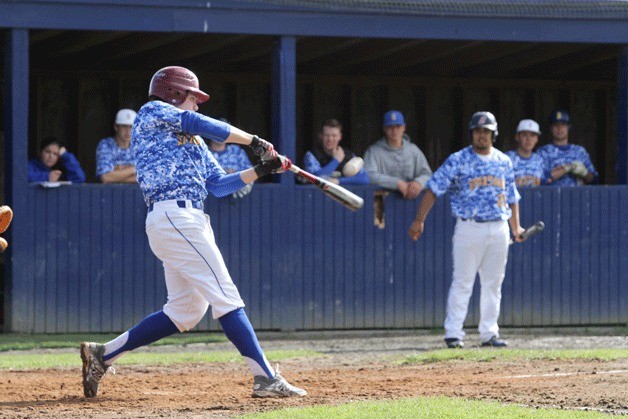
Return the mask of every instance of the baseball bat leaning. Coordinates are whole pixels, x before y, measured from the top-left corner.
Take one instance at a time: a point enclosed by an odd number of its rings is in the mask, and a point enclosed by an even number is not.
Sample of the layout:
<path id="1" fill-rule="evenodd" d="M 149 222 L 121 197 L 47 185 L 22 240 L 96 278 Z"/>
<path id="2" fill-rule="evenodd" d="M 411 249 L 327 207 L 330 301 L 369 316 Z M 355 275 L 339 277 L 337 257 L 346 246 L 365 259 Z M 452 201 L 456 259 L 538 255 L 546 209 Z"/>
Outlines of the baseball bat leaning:
<path id="1" fill-rule="evenodd" d="M 545 227 L 544 223 L 543 221 L 539 221 L 527 229 L 522 233 L 520 237 L 526 239 L 527 239 L 543 231 Z M 514 242 L 511 238 L 510 244 L 511 244 L 515 243 Z"/>
<path id="2" fill-rule="evenodd" d="M 289 170 L 293 172 L 295 175 L 303 178 L 323 191 L 326 195 L 353 211 L 359 210 L 364 205 L 364 200 L 360 197 L 340 186 L 312 174 L 304 170 L 293 164 L 292 165 Z"/>

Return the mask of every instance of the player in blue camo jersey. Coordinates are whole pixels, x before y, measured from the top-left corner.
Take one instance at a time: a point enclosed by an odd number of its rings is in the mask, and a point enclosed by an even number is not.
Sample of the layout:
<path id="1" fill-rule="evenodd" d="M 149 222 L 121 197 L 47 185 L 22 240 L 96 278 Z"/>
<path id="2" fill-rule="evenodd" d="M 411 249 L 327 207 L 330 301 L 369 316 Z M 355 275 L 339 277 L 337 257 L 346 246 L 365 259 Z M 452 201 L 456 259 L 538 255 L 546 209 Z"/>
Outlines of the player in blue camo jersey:
<path id="1" fill-rule="evenodd" d="M 598 174 L 593 164 L 589 155 L 584 147 L 569 143 L 569 133 L 571 126 L 569 113 L 563 109 L 558 109 L 551 112 L 549 120 L 552 142 L 539 148 L 538 153 L 545 161 L 547 166 L 548 175 L 548 184 L 556 186 L 575 186 L 585 184 L 591 184 L 597 180 Z"/>
<path id="2" fill-rule="evenodd" d="M 452 211 L 457 220 L 453 237 L 453 279 L 449 290 L 445 323 L 445 341 L 448 348 L 462 348 L 464 335 L 463 325 L 476 276 L 479 271 L 481 289 L 479 330 L 482 346 L 503 347 L 508 345 L 499 335 L 498 319 L 501 301 L 501 287 L 505 274 L 509 244 L 509 224 L 515 241 L 524 241 L 520 236 L 524 231 L 520 224 L 518 203 L 520 196 L 515 184 L 513 167 L 510 158 L 492 146 L 498 133 L 496 118 L 489 112 L 477 112 L 471 117 L 468 127 L 471 145 L 449 156 L 443 164 L 428 181 L 425 194 L 418 209 L 416 217 L 409 229 L 410 238 L 416 241 L 423 233 L 425 220 L 436 199 L 446 193 L 450 194 Z"/>
<path id="3" fill-rule="evenodd" d="M 102 183 L 137 183 L 136 174 L 134 152 L 134 148 L 131 142 L 131 129 L 136 116 L 136 112 L 130 109 L 122 109 L 117 112 L 114 124 L 114 129 L 115 133 L 114 137 L 108 137 L 101 140 L 98 145 L 96 151 L 96 174 L 100 179 Z"/>
<path id="4" fill-rule="evenodd" d="M 225 123 L 197 113 L 198 104 L 208 100 L 210 96 L 200 90 L 196 75 L 184 67 L 166 67 L 155 73 L 150 83 L 149 102 L 142 106 L 133 126 L 132 141 L 135 145 L 137 176 L 147 206 L 146 231 L 151 249 L 163 263 L 168 297 L 163 309 L 150 315 L 128 331 L 107 343 L 82 342 L 80 350 L 83 366 L 83 388 L 86 397 L 96 397 L 102 377 L 112 368 L 114 361 L 127 352 L 173 334 L 191 329 L 202 319 L 211 304 L 213 318 L 219 320 L 224 332 L 244 358 L 254 376 L 253 397 L 275 397 L 304 396 L 305 391 L 288 383 L 270 364 L 263 353 L 251 324 L 243 308 L 244 304 L 229 274 L 216 244 L 208 215 L 203 212 L 203 203 L 209 191 L 218 197 L 232 193 L 262 176 L 287 170 L 291 164 L 290 160 L 277 154 L 272 144 Z M 227 175 L 212 155 L 200 136 L 214 140 L 249 145 L 263 161 L 255 167 Z"/>
<path id="5" fill-rule="evenodd" d="M 541 134 L 538 123 L 530 119 L 525 119 L 520 121 L 517 128 L 516 136 L 517 148 L 506 153 L 511 159 L 514 166 L 515 182 L 517 187 L 538 186 L 544 183 L 547 178 L 545 164 L 544 160 L 536 153 L 533 151 Z"/>
<path id="6" fill-rule="evenodd" d="M 220 165 L 224 169 L 227 174 L 245 170 L 253 166 L 252 165 L 245 151 L 240 146 L 233 144 L 227 144 L 224 142 L 209 140 L 209 149 Z M 232 198 L 242 198 L 252 191 L 252 184 L 248 184 L 232 194 Z M 220 120 L 226 123 L 228 123 L 227 119 L 221 118 Z"/>

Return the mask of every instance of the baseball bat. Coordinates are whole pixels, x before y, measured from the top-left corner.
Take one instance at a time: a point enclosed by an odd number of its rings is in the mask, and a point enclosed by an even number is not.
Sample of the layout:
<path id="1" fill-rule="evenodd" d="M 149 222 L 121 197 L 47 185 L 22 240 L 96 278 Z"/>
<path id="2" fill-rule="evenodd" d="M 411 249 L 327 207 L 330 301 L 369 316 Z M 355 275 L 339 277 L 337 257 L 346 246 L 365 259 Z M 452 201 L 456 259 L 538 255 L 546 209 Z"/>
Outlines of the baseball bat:
<path id="1" fill-rule="evenodd" d="M 539 221 L 524 231 L 520 236 L 521 238 L 526 239 L 527 239 L 543 231 L 545 227 L 545 226 L 543 221 Z M 510 244 L 514 243 L 514 242 L 511 238 Z"/>
<path id="2" fill-rule="evenodd" d="M 295 175 L 303 178 L 323 191 L 326 195 L 353 211 L 356 211 L 363 207 L 364 201 L 362 198 L 342 187 L 319 177 L 312 174 L 304 170 L 293 164 L 292 165 L 289 170 L 292 171 Z"/>

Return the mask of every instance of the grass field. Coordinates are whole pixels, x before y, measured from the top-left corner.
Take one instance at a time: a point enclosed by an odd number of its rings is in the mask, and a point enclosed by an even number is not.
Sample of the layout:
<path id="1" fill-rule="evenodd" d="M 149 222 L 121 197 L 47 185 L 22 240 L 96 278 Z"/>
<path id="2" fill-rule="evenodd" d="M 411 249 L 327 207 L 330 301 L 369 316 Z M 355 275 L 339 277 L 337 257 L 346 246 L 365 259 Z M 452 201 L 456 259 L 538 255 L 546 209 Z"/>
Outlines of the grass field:
<path id="1" fill-rule="evenodd" d="M 266 413 L 245 415 L 244 418 L 274 419 L 299 419 L 326 419 L 330 418 L 339 419 L 362 418 L 366 419 L 397 418 L 486 418 L 496 419 L 527 418 L 550 419 L 585 418 L 599 418 L 608 417 L 608 415 L 596 412 L 583 412 L 565 411 L 557 409 L 536 409 L 520 406 L 506 405 L 495 402 L 474 401 L 456 398 L 438 397 L 423 397 L 417 398 L 386 401 L 349 403 L 338 406 L 326 406 L 284 409 Z"/>
<path id="2" fill-rule="evenodd" d="M 227 410 L 227 416 L 251 418 L 379 418 L 386 417 L 413 418 L 417 417 L 442 418 L 601 418 L 614 411 L 586 403 L 580 406 L 567 404 L 568 409 L 553 408 L 555 403 L 537 403 L 528 398 L 512 400 L 480 397 L 467 393 L 463 395 L 444 391 L 445 387 L 438 387 L 434 396 L 422 392 L 413 397 L 400 397 L 391 392 L 390 396 L 362 397 L 359 389 L 348 391 L 346 386 L 357 382 L 347 380 L 337 388 L 349 396 L 340 397 L 334 402 L 330 395 L 318 393 L 312 381 L 306 380 L 301 384 L 312 391 L 312 396 L 289 404 L 269 403 L 263 412 L 248 412 L 258 403 L 242 398 L 236 398 L 234 407 Z M 365 357 L 365 366 L 369 376 L 375 378 L 377 370 L 384 375 L 395 369 L 405 369 L 413 374 L 424 375 L 435 365 L 442 373 L 433 379 L 438 380 L 458 369 L 457 365 L 484 365 L 486 370 L 496 370 L 499 377 L 514 375 L 502 372 L 503 365 L 534 365 L 538 362 L 561 365 L 560 374 L 577 381 L 582 367 L 571 372 L 567 366 L 571 361 L 581 366 L 589 362 L 599 374 L 606 369 L 625 370 L 622 365 L 628 365 L 628 349 L 606 348 L 572 349 L 500 349 L 471 347 L 459 350 L 441 349 L 413 351 L 404 355 L 384 354 L 379 358 L 383 369 L 371 368 Z M 31 371 L 48 370 L 46 377 L 61 375 L 69 378 L 58 378 L 62 385 L 53 384 L 55 395 L 66 383 L 81 386 L 75 375 L 80 375 L 79 343 L 84 340 L 105 342 L 117 335 L 74 334 L 70 335 L 34 335 L 0 334 L 0 387 L 2 383 L 2 374 L 11 374 L 11 380 L 32 377 Z M 140 379 L 152 383 L 143 397 L 153 397 L 151 391 L 172 392 L 153 384 L 165 370 L 165 377 L 169 377 L 187 364 L 205 365 L 200 369 L 215 372 L 224 369 L 224 363 L 244 363 L 236 350 L 224 350 L 225 345 L 211 346 L 226 341 L 223 334 L 189 333 L 162 340 L 155 346 L 172 345 L 168 348 L 132 352 L 119 359 L 115 365 L 143 366 L 160 365 L 159 373 L 155 375 L 142 369 L 127 369 L 126 375 L 134 380 Z M 266 350 L 266 356 L 274 362 L 282 361 L 290 365 L 310 365 L 313 369 L 324 359 L 325 368 L 337 368 L 332 354 L 307 349 L 291 350 Z M 80 396 L 74 389 L 65 396 L 45 396 L 47 409 L 54 408 L 61 402 L 58 413 L 81 407 Z M 10 417 L 14 414 L 23 414 L 22 402 L 0 406 L 0 416 Z M 109 414 L 117 407 L 110 407 L 122 396 L 118 393 L 110 402 L 106 398 L 89 405 L 92 409 L 104 402 L 99 412 Z M 115 411 L 124 418 L 125 412 L 135 415 L 139 412 L 151 416 L 155 411 L 143 410 L 149 406 L 131 407 L 127 406 Z M 625 373 L 619 371 L 617 375 L 597 375 L 603 379 L 625 382 Z M 114 392 L 125 380 L 114 382 L 110 378 L 105 388 Z M 194 412 L 202 411 L 208 402 L 203 395 Z M 248 383 L 236 380 L 236 388 L 247 391 Z M 355 380 L 364 380 L 367 373 L 356 372 Z M 614 406 L 621 406 L 625 396 L 614 399 Z M 479 394 L 491 394 L 491 382 Z M 293 373 L 297 384 L 307 376 Z M 170 405 L 170 415 L 177 415 L 180 411 Z M 246 366 L 233 368 L 245 372 Z M 156 396 L 152 403 L 162 400 L 160 396 Z M 183 374 L 191 380 L 195 374 Z M 174 400 L 181 400 L 181 396 L 172 396 Z M 218 406 L 227 402 L 223 397 Z M 189 348 L 194 344 L 209 344 Z M 326 380 L 324 374 L 316 380 Z M 8 389 L 15 384 L 7 384 Z"/>

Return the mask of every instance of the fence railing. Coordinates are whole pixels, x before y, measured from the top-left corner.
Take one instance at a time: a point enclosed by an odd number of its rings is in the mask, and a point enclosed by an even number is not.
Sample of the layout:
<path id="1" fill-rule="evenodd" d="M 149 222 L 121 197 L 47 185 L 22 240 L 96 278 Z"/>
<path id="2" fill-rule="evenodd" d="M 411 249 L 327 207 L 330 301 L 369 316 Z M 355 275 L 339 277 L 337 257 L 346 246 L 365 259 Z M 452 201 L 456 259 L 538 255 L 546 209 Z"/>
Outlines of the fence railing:
<path id="1" fill-rule="evenodd" d="M 266 184 L 255 186 L 251 194 L 243 199 L 209 197 L 206 206 L 220 249 L 246 303 L 249 316 L 257 329 L 292 330 L 385 328 L 440 328 L 444 317 L 447 292 L 451 279 L 451 241 L 454 223 L 447 199 L 438 200 L 427 220 L 425 234 L 415 244 L 406 234 L 419 202 L 404 201 L 392 192 L 383 199 L 383 224 L 375 223 L 374 202 L 375 188 L 368 186 L 350 188 L 365 199 L 365 207 L 354 214 L 310 186 Z M 28 215 L 15 218 L 16 246 L 11 249 L 12 278 L 6 278 L 5 331 L 50 333 L 123 331 L 165 303 L 166 294 L 161 263 L 151 253 L 144 231 L 146 209 L 138 186 L 87 184 L 48 189 L 30 184 L 28 191 Z M 545 187 L 522 190 L 521 217 L 524 226 L 543 219 L 547 229 L 527 242 L 511 246 L 503 290 L 501 326 L 531 326 L 625 324 L 628 275 L 628 186 L 598 186 L 560 189 Z M 466 325 L 476 325 L 479 315 L 477 282 Z M 220 330 L 209 314 L 199 325 L 198 330 Z"/>

